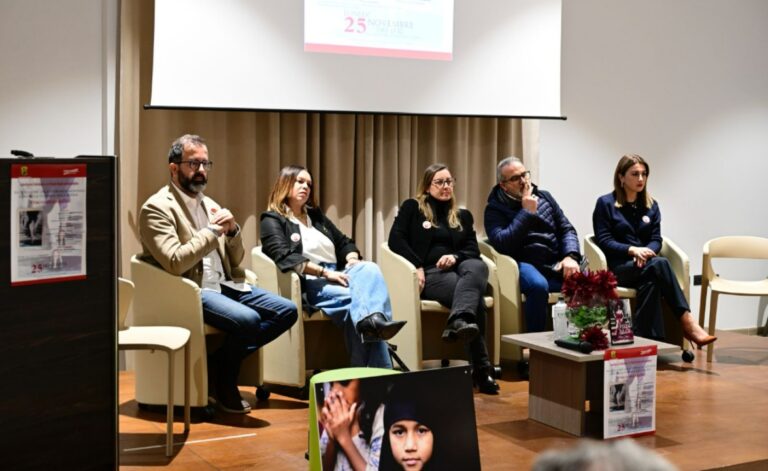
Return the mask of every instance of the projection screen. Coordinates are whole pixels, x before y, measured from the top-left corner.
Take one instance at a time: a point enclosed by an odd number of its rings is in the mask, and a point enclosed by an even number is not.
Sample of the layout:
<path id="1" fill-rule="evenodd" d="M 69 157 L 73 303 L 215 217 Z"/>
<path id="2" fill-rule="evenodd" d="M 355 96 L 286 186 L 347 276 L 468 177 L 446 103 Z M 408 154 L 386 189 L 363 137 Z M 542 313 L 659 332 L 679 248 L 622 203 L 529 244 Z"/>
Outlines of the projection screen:
<path id="1" fill-rule="evenodd" d="M 150 107 L 167 108 L 277 110 L 560 118 L 561 0 L 305 0 L 155 0 L 154 62 Z M 305 19 L 305 11 L 314 16 Z"/>

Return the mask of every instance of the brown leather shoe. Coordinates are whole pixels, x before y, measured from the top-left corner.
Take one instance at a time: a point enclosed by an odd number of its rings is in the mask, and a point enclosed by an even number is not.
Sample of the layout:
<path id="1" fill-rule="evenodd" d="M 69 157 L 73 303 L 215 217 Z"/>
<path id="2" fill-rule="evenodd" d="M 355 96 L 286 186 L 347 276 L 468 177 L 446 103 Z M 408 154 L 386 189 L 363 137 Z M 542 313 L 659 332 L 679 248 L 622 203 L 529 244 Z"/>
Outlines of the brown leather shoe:
<path id="1" fill-rule="evenodd" d="M 685 312 L 681 318 L 681 323 L 684 336 L 686 339 L 696 344 L 700 348 L 712 343 L 717 340 L 716 336 L 709 335 L 695 320 L 693 316 L 690 312 Z"/>

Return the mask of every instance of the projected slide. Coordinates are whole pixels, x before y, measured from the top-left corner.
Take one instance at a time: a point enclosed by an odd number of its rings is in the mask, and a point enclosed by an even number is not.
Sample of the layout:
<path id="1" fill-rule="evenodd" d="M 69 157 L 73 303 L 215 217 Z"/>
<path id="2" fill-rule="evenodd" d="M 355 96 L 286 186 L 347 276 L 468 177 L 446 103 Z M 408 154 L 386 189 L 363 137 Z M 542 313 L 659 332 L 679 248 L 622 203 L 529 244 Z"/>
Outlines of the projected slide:
<path id="1" fill-rule="evenodd" d="M 392 57 L 448 61 L 452 60 L 454 0 L 304 0 L 304 50 L 310 52 Z"/>

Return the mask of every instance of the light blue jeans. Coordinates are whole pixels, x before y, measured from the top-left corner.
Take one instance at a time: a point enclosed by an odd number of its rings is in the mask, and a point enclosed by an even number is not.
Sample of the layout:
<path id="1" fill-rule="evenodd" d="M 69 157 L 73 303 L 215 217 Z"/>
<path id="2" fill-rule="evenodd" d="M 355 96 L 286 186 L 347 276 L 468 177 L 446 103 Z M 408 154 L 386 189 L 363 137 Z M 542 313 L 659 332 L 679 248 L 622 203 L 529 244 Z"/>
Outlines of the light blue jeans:
<path id="1" fill-rule="evenodd" d="M 349 275 L 349 286 L 345 287 L 322 278 L 305 280 L 305 289 L 308 302 L 323 311 L 337 325 L 343 328 L 346 346 L 349 353 L 351 366 L 362 366 L 386 368 L 392 368 L 387 346 L 383 341 L 364 343 L 356 329 L 357 322 L 373 313 L 382 313 L 388 320 L 392 320 L 390 299 L 383 276 L 378 266 L 372 262 L 362 261 L 343 271 Z M 325 268 L 335 270 L 335 265 L 326 263 Z"/>

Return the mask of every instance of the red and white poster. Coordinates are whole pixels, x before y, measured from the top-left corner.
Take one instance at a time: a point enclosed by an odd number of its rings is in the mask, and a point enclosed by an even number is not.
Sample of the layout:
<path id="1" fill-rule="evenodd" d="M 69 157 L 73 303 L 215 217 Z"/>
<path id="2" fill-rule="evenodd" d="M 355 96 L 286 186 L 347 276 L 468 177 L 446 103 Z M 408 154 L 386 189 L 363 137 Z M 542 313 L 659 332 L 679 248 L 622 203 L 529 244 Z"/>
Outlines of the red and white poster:
<path id="1" fill-rule="evenodd" d="M 86 275 L 86 164 L 16 164 L 11 166 L 11 209 L 10 213 L 11 247 L 11 286 L 85 279 Z"/>
<path id="2" fill-rule="evenodd" d="M 605 350 L 604 357 L 604 409 L 603 438 L 643 435 L 655 432 L 655 413 L 657 346 L 649 346 Z"/>

